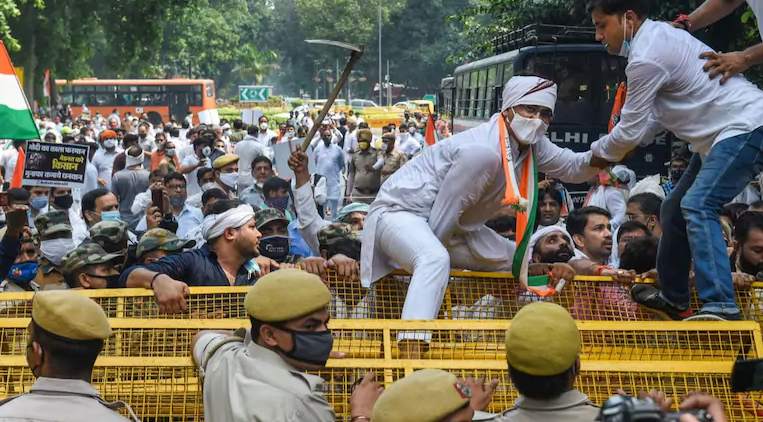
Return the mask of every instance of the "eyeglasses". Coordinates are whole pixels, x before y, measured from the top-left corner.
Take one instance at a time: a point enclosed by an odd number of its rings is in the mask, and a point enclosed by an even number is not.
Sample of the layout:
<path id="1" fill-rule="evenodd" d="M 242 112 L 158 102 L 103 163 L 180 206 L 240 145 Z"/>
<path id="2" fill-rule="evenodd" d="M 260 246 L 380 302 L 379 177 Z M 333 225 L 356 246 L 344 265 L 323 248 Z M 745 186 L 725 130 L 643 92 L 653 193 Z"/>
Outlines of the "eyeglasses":
<path id="1" fill-rule="evenodd" d="M 523 111 L 523 113 L 534 117 L 539 117 L 544 120 L 549 121 L 553 119 L 553 112 L 549 109 L 545 107 L 534 105 L 517 105 L 515 108 Z"/>

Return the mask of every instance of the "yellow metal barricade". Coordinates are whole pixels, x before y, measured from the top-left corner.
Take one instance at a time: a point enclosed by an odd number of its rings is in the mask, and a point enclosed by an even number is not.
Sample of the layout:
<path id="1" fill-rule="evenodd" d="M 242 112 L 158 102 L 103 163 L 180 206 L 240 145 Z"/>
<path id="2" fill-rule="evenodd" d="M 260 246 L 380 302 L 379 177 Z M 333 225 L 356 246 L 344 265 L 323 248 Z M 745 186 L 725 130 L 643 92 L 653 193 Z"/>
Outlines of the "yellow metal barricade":
<path id="1" fill-rule="evenodd" d="M 485 273 L 466 271 L 452 271 L 439 314 L 438 319 L 474 320 L 495 319 L 511 319 L 522 306 L 541 299 L 522 290 L 509 273 Z M 191 287 L 187 312 L 169 315 L 160 313 L 151 291 L 146 289 L 115 289 L 89 290 L 82 292 L 101 304 L 110 318 L 152 318 L 209 319 L 246 318 L 243 302 L 248 286 L 229 287 Z M 641 321 L 654 320 L 655 316 L 639 307 L 630 297 L 629 292 L 632 283 L 618 283 L 607 277 L 590 277 L 579 277 L 565 285 L 561 292 L 544 300 L 555 302 L 567 308 L 576 320 L 605 321 Z M 410 277 L 404 273 L 393 273 L 377 282 L 369 289 L 363 288 L 357 280 L 346 280 L 329 271 L 326 280 L 332 292 L 331 315 L 335 318 L 374 319 L 400 319 Z M 763 323 L 763 282 L 756 282 L 751 288 L 736 291 L 737 301 L 745 318 Z M 31 313 L 31 292 L 0 293 L 0 317 L 29 317 Z M 699 310 L 700 304 L 694 297 L 692 307 Z"/>
<path id="2" fill-rule="evenodd" d="M 706 391 L 722 399 L 734 420 L 756 420 L 758 397 L 730 394 L 728 382 L 732 363 L 737 358 L 759 358 L 763 351 L 763 342 L 759 325 L 753 322 L 596 322 L 582 321 L 578 323 L 582 341 L 582 372 L 577 385 L 596 402 L 601 403 L 619 387 L 632 392 L 657 388 L 676 398 L 693 390 Z M 388 384 L 416 369 L 435 368 L 450 370 L 462 375 L 495 377 L 501 380 L 501 386 L 491 407 L 492 411 L 506 410 L 517 396 L 506 374 L 504 335 L 511 321 L 462 321 L 332 320 L 330 324 L 335 338 L 335 350 L 346 352 L 347 358 L 329 361 L 329 369 L 318 373 L 327 380 L 326 395 L 342 416 L 350 414 L 347 405 L 352 385 L 369 370 L 377 372 L 378 378 Z M 116 334 L 107 343 L 94 371 L 93 382 L 106 398 L 125 400 L 144 418 L 169 418 L 181 420 L 200 420 L 203 413 L 201 393 L 196 372 L 190 357 L 191 338 L 201 329 L 232 329 L 249 326 L 247 320 L 149 320 L 122 318 L 110 320 Z M 0 365 L 0 397 L 27 392 L 33 380 L 23 357 L 28 319 L 0 319 L 4 342 Z M 399 353 L 396 337 L 400 331 L 429 333 L 432 339 L 421 355 L 414 358 Z"/>

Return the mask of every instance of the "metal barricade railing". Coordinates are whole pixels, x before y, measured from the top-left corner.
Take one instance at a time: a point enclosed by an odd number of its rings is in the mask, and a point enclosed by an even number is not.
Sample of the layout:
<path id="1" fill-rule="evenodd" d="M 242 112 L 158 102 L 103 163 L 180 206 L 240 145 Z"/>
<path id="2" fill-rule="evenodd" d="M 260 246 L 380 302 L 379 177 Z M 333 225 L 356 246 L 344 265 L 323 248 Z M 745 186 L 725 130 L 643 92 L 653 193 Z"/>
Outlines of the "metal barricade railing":
<path id="1" fill-rule="evenodd" d="M 763 414 L 758 395 L 738 395 L 730 392 L 729 380 L 732 363 L 737 358 L 760 358 L 763 354 L 763 338 L 758 324 L 750 322 L 599 322 L 579 321 L 582 343 L 582 370 L 576 385 L 599 404 L 621 387 L 630 393 L 657 388 L 677 400 L 687 393 L 697 390 L 709 392 L 723 401 L 732 420 L 753 421 Z M 370 369 L 383 383 L 388 384 L 417 369 L 440 368 L 465 376 L 485 376 L 501 379 L 501 384 L 489 410 L 497 412 L 510 408 L 517 394 L 508 380 L 504 336 L 511 321 L 465 321 L 331 320 L 330 325 L 335 338 L 335 350 L 346 352 L 346 358 L 329 361 L 328 369 L 317 372 L 328 382 L 324 393 L 342 418 L 349 415 L 348 402 L 354 382 Z M 147 320 L 122 318 L 110 320 L 115 332 L 96 363 L 93 382 L 107 400 L 124 399 L 143 419 L 200 420 L 203 415 L 203 405 L 197 372 L 190 357 L 190 341 L 199 329 L 232 329 L 249 326 L 247 320 Z M 28 391 L 33 381 L 24 356 L 27 319 L 0 319 L 3 336 L 0 360 L 0 398 Z M 400 331 L 425 331 L 431 334 L 431 341 L 420 355 L 412 358 L 400 352 L 395 337 Z"/>
<path id="2" fill-rule="evenodd" d="M 655 316 L 639 307 L 630 297 L 629 290 L 633 283 L 618 283 L 607 277 L 579 276 L 556 295 L 543 299 L 523 291 L 508 273 L 487 273 L 464 271 L 452 271 L 437 319 L 473 320 L 478 319 L 511 319 L 521 307 L 534 301 L 545 300 L 557 303 L 567 308 L 576 320 L 607 321 L 654 320 Z M 110 318 L 150 318 L 207 319 L 246 318 L 243 302 L 248 286 L 231 287 L 191 287 L 187 312 L 171 315 L 161 314 L 154 300 L 152 291 L 144 289 L 118 289 L 88 290 L 83 293 L 100 303 Z M 377 282 L 369 289 L 363 288 L 357 280 L 345 280 L 329 270 L 326 280 L 332 291 L 331 313 L 333 318 L 380 319 L 400 319 L 410 277 L 404 273 L 393 273 Z M 763 323 L 763 282 L 756 282 L 748 289 L 736 291 L 737 302 L 745 318 Z M 29 317 L 31 313 L 31 292 L 0 293 L 0 317 Z M 695 295 L 692 302 L 693 309 L 699 309 L 700 305 Z"/>

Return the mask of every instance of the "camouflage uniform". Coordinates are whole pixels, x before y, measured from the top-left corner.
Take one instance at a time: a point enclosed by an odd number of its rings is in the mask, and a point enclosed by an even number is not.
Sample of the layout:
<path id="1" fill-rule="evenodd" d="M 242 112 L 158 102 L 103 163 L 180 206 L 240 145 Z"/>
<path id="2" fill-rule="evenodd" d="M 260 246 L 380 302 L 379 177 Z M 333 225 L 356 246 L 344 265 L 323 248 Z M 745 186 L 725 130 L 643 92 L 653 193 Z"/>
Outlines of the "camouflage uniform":
<path id="1" fill-rule="evenodd" d="M 338 254 L 342 254 L 356 260 L 360 259 L 361 241 L 360 232 L 353 229 L 351 225 L 344 223 L 332 223 L 320 230 L 318 234 L 319 247 L 321 251 L 326 250 L 328 257 Z"/>
<path id="2" fill-rule="evenodd" d="M 89 229 L 90 237 L 90 241 L 97 243 L 108 253 L 117 253 L 122 255 L 126 254 L 128 246 L 128 225 L 124 221 L 102 221 L 94 225 Z"/>
<path id="3" fill-rule="evenodd" d="M 267 224 L 274 221 L 282 221 L 287 227 L 290 221 L 285 217 L 284 213 L 277 209 L 273 208 L 264 208 L 259 210 L 255 214 L 255 223 L 258 230 L 265 226 Z M 301 260 L 303 256 L 289 254 L 281 263 L 294 264 Z M 287 233 L 282 236 L 289 237 L 287 228 Z"/>
<path id="4" fill-rule="evenodd" d="M 50 212 L 38 215 L 35 219 L 34 222 L 40 242 L 58 239 L 72 238 L 72 230 L 68 216 L 68 212 L 64 211 L 50 211 Z M 33 281 L 42 289 L 63 289 L 68 288 L 64 280 L 63 274 L 57 266 L 46 257 L 41 254 L 38 260 L 39 267 L 37 275 Z"/>
<path id="5" fill-rule="evenodd" d="M 86 242 L 67 254 L 64 258 L 62 263 L 61 270 L 64 275 L 68 276 L 81 269 L 86 266 L 106 263 L 117 260 L 121 263 L 122 254 L 114 253 L 109 253 L 104 250 L 102 246 L 97 243 L 91 242 Z"/>
<path id="6" fill-rule="evenodd" d="M 175 234 L 165 229 L 159 228 L 155 228 L 146 232 L 141 238 L 137 246 L 136 256 L 139 258 L 146 253 L 156 250 L 162 250 L 170 252 L 176 252 L 188 248 L 193 248 L 196 244 L 195 240 L 187 240 L 178 238 Z"/>

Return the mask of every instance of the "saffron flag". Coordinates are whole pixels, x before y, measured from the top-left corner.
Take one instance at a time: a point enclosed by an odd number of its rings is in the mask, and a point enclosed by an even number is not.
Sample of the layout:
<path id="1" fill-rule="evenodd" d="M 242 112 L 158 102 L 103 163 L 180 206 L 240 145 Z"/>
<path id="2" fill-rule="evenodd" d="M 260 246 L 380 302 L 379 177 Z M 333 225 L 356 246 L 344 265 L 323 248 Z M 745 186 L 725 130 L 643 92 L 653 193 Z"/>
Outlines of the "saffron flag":
<path id="1" fill-rule="evenodd" d="M 425 142 L 430 146 L 435 144 L 437 140 L 435 130 L 433 119 L 433 115 L 430 114 L 427 119 L 427 123 L 425 131 Z"/>
<path id="2" fill-rule="evenodd" d="M 10 188 L 22 188 L 22 183 L 25 164 L 25 152 L 23 148 L 18 148 L 18 156 L 16 166 L 13 173 L 10 185 Z"/>
<path id="3" fill-rule="evenodd" d="M 9 55 L 4 44 L 0 40 L 0 123 L 0 139 L 28 140 L 33 139 L 39 139 L 39 135 L 29 107 L 16 75 Z"/>

